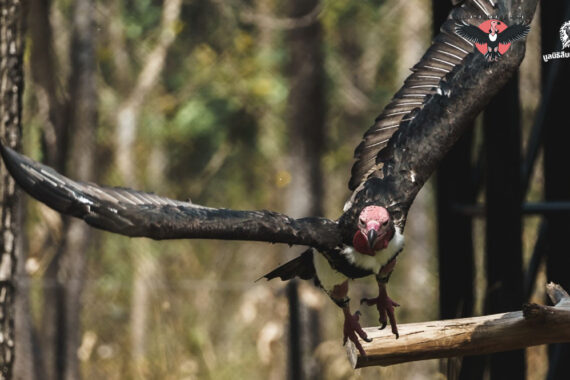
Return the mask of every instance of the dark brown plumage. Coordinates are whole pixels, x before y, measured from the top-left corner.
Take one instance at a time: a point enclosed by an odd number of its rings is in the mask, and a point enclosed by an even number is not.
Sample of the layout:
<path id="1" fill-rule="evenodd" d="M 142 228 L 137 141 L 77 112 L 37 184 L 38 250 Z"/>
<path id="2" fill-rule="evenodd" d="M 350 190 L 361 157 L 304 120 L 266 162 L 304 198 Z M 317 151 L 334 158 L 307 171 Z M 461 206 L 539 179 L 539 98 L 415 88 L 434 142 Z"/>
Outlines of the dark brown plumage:
<path id="1" fill-rule="evenodd" d="M 357 317 L 349 312 L 348 280 L 373 274 L 377 277 L 380 295 L 366 303 L 376 304 L 381 316 L 380 322 L 385 326 L 388 315 L 394 334 L 398 335 L 393 310 L 397 304 L 387 296 L 385 286 L 403 244 L 403 231 L 408 211 L 415 197 L 446 153 L 458 139 L 469 123 L 506 82 L 519 65 L 523 55 L 522 45 L 515 46 L 490 70 L 481 54 L 472 54 L 475 45 L 457 33 L 456 26 L 467 19 L 488 18 L 500 11 L 508 14 L 505 9 L 495 9 L 494 1 L 468 0 L 454 9 L 429 48 L 404 84 L 364 136 L 356 151 L 349 187 L 353 192 L 340 217 L 337 221 L 319 217 L 296 219 L 271 211 L 242 211 L 210 208 L 130 189 L 108 187 L 74 181 L 2 145 L 0 149 L 5 164 L 17 183 L 31 195 L 59 212 L 80 218 L 94 227 L 129 236 L 143 236 L 155 239 L 174 239 L 199 238 L 261 241 L 312 247 L 300 256 L 269 273 L 265 277 L 287 280 L 296 276 L 306 279 L 318 276 L 318 282 L 343 311 L 345 318 L 345 335 L 362 349 L 356 335 L 364 339 Z M 381 248 L 377 251 L 375 241 L 366 241 L 371 252 L 359 252 L 352 247 L 356 234 L 361 238 L 380 236 Z M 535 7 L 521 7 L 518 11 L 528 24 Z M 379 214 L 383 219 L 362 220 L 365 209 Z M 323 270 L 329 271 L 326 279 Z"/>
<path id="2" fill-rule="evenodd" d="M 83 219 L 92 226 L 128 236 L 144 236 L 157 239 L 200 238 L 217 239 L 252 240 L 312 246 L 320 250 L 333 250 L 341 244 L 351 244 L 356 227 L 356 216 L 365 204 L 377 204 L 388 208 L 395 219 L 396 226 L 403 228 L 407 211 L 417 192 L 429 177 L 442 157 L 460 135 L 465 121 L 471 119 L 484 105 L 491 94 L 499 88 L 516 65 L 506 60 L 491 73 L 473 53 L 473 44 L 458 35 L 455 26 L 464 17 L 486 17 L 494 11 L 492 3 L 480 0 L 467 2 L 454 10 L 429 49 L 412 69 L 412 73 L 363 138 L 356 150 L 349 186 L 353 193 L 339 222 L 320 217 L 296 219 L 271 211 L 241 211 L 211 208 L 130 189 L 108 187 L 74 181 L 3 146 L 2 154 L 7 167 L 20 186 L 33 196 L 61 213 L 72 215 Z M 476 88 L 486 88 L 487 94 L 484 100 L 476 96 Z"/>
<path id="3" fill-rule="evenodd" d="M 349 189 L 356 190 L 367 178 L 381 177 L 383 164 L 388 157 L 382 157 L 379 153 L 387 146 L 390 139 L 404 124 L 410 124 L 434 95 L 446 95 L 446 78 L 463 60 L 473 49 L 473 45 L 456 35 L 453 21 L 448 21 L 442 27 L 441 32 L 435 39 L 432 45 L 424 55 L 419 63 L 412 68 L 413 73 L 407 78 L 404 84 L 384 110 L 376 119 L 374 125 L 365 133 L 362 141 L 355 151 L 355 162 L 353 166 L 349 183 Z"/>

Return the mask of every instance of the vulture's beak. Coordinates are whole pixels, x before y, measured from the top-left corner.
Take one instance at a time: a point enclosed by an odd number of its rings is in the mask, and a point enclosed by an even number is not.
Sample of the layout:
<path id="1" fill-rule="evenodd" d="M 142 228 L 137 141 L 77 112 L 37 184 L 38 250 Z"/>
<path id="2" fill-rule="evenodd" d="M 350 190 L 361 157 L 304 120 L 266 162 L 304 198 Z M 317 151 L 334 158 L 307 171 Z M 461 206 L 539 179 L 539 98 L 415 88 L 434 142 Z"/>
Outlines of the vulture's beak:
<path id="1" fill-rule="evenodd" d="M 375 240 L 377 239 L 378 235 L 377 231 L 374 229 L 370 229 L 367 233 L 367 238 L 369 246 L 372 252 L 374 252 L 374 248 Z"/>

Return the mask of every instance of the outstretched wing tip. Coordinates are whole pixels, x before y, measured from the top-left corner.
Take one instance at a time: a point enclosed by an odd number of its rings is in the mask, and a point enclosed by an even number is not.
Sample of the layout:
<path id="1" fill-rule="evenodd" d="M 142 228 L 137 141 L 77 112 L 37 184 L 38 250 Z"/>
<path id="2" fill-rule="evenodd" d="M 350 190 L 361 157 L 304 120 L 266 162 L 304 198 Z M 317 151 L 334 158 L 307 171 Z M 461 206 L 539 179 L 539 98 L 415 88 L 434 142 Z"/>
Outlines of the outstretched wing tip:
<path id="1" fill-rule="evenodd" d="M 455 32 L 460 36 L 466 39 L 471 42 L 476 43 L 483 43 L 487 42 L 487 34 L 480 29 L 479 27 L 469 24 L 462 20 L 461 24 L 456 23 Z"/>
<path id="2" fill-rule="evenodd" d="M 435 36 L 431 45 L 418 63 L 412 68 L 412 72 L 406 79 L 402 88 L 397 92 L 381 114 L 376 118 L 373 125 L 364 134 L 363 138 L 355 150 L 355 160 L 351 170 L 351 177 L 348 183 L 349 191 L 359 191 L 360 185 L 370 178 L 377 176 L 377 172 L 383 167 L 379 163 L 380 157 L 396 133 L 403 126 L 411 122 L 421 111 L 426 104 L 436 95 L 451 97 L 450 87 L 447 81 L 457 67 L 473 50 L 473 43 L 459 33 L 460 28 L 475 28 L 472 34 L 478 34 L 482 38 L 486 36 L 484 32 L 462 19 L 456 18 L 450 18 L 442 25 L 441 32 Z"/>
<path id="3" fill-rule="evenodd" d="M 17 157 L 17 155 L 15 151 L 9 147 L 4 137 L 0 138 L 0 153 L 6 166 L 7 166 L 13 162 L 15 157 Z"/>
<path id="4" fill-rule="evenodd" d="M 501 33 L 499 35 L 500 43 L 505 44 L 511 43 L 519 39 L 526 37 L 530 31 L 530 25 L 516 24 L 510 26 Z"/>
<path id="5" fill-rule="evenodd" d="M 335 246 L 340 243 L 337 222 L 323 218 L 292 219 L 286 215 L 271 211 L 246 211 L 211 208 L 176 200 L 150 193 L 121 187 L 109 187 L 72 180 L 50 168 L 19 153 L 4 144 L 0 144 L 0 152 L 7 168 L 19 187 L 41 202 L 61 213 L 80 218 L 93 227 L 132 237 L 148 237 L 154 239 L 209 239 L 244 240 L 286 243 L 290 245 L 303 245 L 329 247 Z"/>
<path id="6" fill-rule="evenodd" d="M 28 188 L 37 182 L 37 178 L 35 178 L 26 173 L 24 166 L 33 163 L 33 161 L 27 157 L 19 153 L 15 150 L 8 146 L 8 145 L 2 138 L 2 143 L 0 143 L 0 154 L 2 157 L 5 167 L 17 183 L 24 188 Z"/>

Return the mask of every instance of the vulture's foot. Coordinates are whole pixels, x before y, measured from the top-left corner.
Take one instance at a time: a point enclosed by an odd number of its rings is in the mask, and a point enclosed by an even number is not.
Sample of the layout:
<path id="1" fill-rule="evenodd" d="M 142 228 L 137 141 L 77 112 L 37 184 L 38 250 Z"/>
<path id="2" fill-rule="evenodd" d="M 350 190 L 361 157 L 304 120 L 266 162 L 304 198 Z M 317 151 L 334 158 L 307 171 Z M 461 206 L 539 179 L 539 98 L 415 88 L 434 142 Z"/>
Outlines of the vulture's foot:
<path id="1" fill-rule="evenodd" d="M 352 341 L 362 356 L 367 356 L 360 342 L 359 341 L 358 336 L 367 342 L 371 342 L 373 340 L 368 338 L 366 333 L 363 330 L 359 322 L 360 312 L 356 311 L 354 315 L 351 315 L 347 308 L 343 308 L 344 316 L 345 317 L 343 331 L 344 335 L 343 340 L 343 345 L 346 344 L 348 339 Z"/>
<path id="2" fill-rule="evenodd" d="M 400 306 L 397 302 L 393 301 L 390 297 L 388 297 L 385 284 L 379 282 L 379 296 L 375 298 L 362 298 L 360 302 L 361 304 L 365 303 L 369 306 L 376 305 L 377 309 L 379 313 L 379 321 L 381 325 L 380 329 L 384 329 L 389 321 L 391 328 L 393 334 L 399 339 L 399 335 L 397 325 L 394 312 L 394 308 Z"/>

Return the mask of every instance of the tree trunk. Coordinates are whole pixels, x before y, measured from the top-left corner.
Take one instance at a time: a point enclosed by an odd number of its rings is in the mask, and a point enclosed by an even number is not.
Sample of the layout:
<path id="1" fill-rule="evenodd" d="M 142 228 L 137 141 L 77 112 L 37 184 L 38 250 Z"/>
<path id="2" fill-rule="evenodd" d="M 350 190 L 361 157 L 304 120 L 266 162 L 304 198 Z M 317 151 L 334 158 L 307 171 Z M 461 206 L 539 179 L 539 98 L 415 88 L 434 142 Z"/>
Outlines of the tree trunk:
<path id="1" fill-rule="evenodd" d="M 308 26 L 291 29 L 288 35 L 290 58 L 288 70 L 290 81 L 287 114 L 289 133 L 289 170 L 291 174 L 291 181 L 287 190 L 285 210 L 288 215 L 299 217 L 322 214 L 323 183 L 321 169 L 321 159 L 325 138 L 324 124 L 325 120 L 323 62 L 321 47 L 322 43 L 322 34 L 320 22 L 316 20 Z M 288 295 L 290 307 L 289 379 L 318 378 L 319 370 L 312 354 L 321 339 L 318 329 L 318 310 L 312 309 L 300 302 L 297 283 L 293 281 L 288 285 Z M 295 0 L 289 3 L 291 18 L 298 18 L 308 14 L 318 6 L 318 0 Z"/>
<path id="2" fill-rule="evenodd" d="M 140 187 L 136 176 L 137 162 L 135 147 L 139 119 L 148 95 L 154 90 L 164 68 L 166 57 L 169 49 L 176 37 L 174 27 L 180 15 L 182 0 L 165 0 L 163 4 L 159 39 L 152 50 L 144 59 L 145 64 L 139 73 L 134 87 L 119 107 L 117 115 L 115 163 L 125 186 L 136 188 Z M 130 334 L 133 377 L 138 378 L 145 376 L 145 360 L 147 349 L 147 345 L 150 286 L 159 271 L 157 260 L 152 256 L 148 240 L 133 242 L 136 247 L 133 259 L 134 272 L 131 305 L 131 313 Z M 157 170 L 151 166 L 149 176 L 156 179 L 157 183 L 161 183 L 160 178 L 163 170 Z M 160 157 L 161 153 L 155 148 L 156 157 Z"/>
<path id="3" fill-rule="evenodd" d="M 486 313 L 495 313 L 516 310 L 523 302 L 522 239 L 521 205 L 522 201 L 520 173 L 520 153 L 521 135 L 519 118 L 520 112 L 517 75 L 502 89 L 486 108 L 484 115 L 484 129 L 487 184 L 486 196 L 486 274 L 488 283 L 486 303 Z M 523 350 L 493 354 L 490 359 L 490 369 L 491 379 L 515 378 L 525 379 L 525 354 Z"/>
<path id="4" fill-rule="evenodd" d="M 18 218 L 19 201 L 15 189 L 15 183 L 2 166 L 1 173 L 0 191 L 2 195 L 1 215 L 0 256 L 0 379 L 12 379 L 15 347 L 14 309 L 16 284 L 14 278 L 17 260 L 17 234 L 19 229 Z M 6 144 L 12 147 L 18 147 L 20 143 L 21 131 L 21 120 L 23 81 L 22 53 L 23 49 L 22 38 L 22 10 L 20 2 L 16 0 L 0 1 L 0 135 Z"/>
<path id="5" fill-rule="evenodd" d="M 65 164 L 68 151 L 68 118 L 66 98 L 62 96 L 67 90 L 59 79 L 58 61 L 55 50 L 54 32 L 50 22 L 51 0 L 30 0 L 27 18 L 31 43 L 30 48 L 30 67 L 33 92 L 38 104 L 38 114 L 42 123 L 42 134 L 41 139 L 44 162 L 61 172 L 65 173 Z M 37 333 L 39 341 L 34 350 L 28 350 L 25 354 L 26 358 L 17 360 L 17 376 L 32 380 L 28 365 L 19 366 L 20 360 L 26 360 L 27 364 L 39 362 L 41 366 L 36 376 L 41 372 L 41 379 L 54 380 L 62 377 L 61 368 L 64 362 L 59 352 L 65 346 L 59 341 L 64 335 L 59 332 L 64 328 L 62 314 L 63 286 L 58 280 L 62 243 L 58 229 L 57 237 L 49 233 L 41 245 L 43 250 L 42 254 L 46 257 L 52 256 L 43 278 L 43 301 L 42 328 L 36 332 L 31 320 L 22 320 L 20 324 L 23 334 L 29 335 L 31 340 Z M 24 288 L 20 290 L 23 300 L 29 298 L 29 288 Z M 22 309 L 29 309 L 29 305 L 22 305 Z"/>
<path id="6" fill-rule="evenodd" d="M 95 62 L 94 5 L 92 0 L 76 0 L 72 18 L 73 32 L 71 47 L 71 63 L 72 71 L 69 84 L 70 104 L 69 102 L 71 132 L 68 162 L 72 163 L 67 171 L 71 177 L 84 181 L 92 180 L 94 173 L 95 149 L 95 130 L 97 126 L 97 117 L 98 99 L 96 89 L 96 66 Z M 91 230 L 81 220 L 69 219 L 66 224 L 59 273 L 64 282 L 63 319 L 65 324 L 62 331 L 64 335 L 59 343 L 65 347 L 58 359 L 63 361 L 63 379 L 70 380 L 81 378 L 77 352 L 81 342 L 81 328 L 80 317 L 82 306 L 81 297 L 85 281 L 86 252 L 90 242 Z"/>
<path id="7" fill-rule="evenodd" d="M 49 121 L 44 130 L 44 147 L 48 161 L 73 178 L 84 181 L 93 180 L 93 167 L 95 151 L 95 130 L 97 123 L 97 107 L 94 20 L 94 8 L 92 0 L 79 0 L 74 3 L 72 18 L 72 38 L 70 52 L 71 73 L 68 83 L 69 101 L 63 105 L 51 94 L 47 95 Z M 44 279 L 44 305 L 42 339 L 43 379 L 76 379 L 81 378 L 77 353 L 81 339 L 80 317 L 81 309 L 81 294 L 84 287 L 86 259 L 85 253 L 90 241 L 91 231 L 82 221 L 64 217 L 62 236 L 55 255 L 46 272 Z M 51 91 L 56 84 L 50 76 L 56 76 L 55 72 L 35 76 L 40 88 Z M 47 66 L 55 71 L 54 56 L 48 52 L 43 52 L 41 56 Z M 47 33 L 51 29 L 46 18 L 43 31 Z M 70 162 L 69 170 L 65 170 L 65 162 Z M 34 35 L 38 40 L 37 44 L 45 38 Z"/>
<path id="8" fill-rule="evenodd" d="M 33 82 L 34 95 L 38 104 L 38 110 L 42 123 L 42 143 L 45 163 L 61 172 L 65 170 L 66 157 L 68 150 L 68 115 L 66 101 L 62 95 L 64 91 L 58 79 L 58 62 L 54 48 L 54 32 L 50 23 L 51 1 L 47 0 L 30 0 L 28 6 L 27 25 L 31 42 L 30 47 L 30 62 L 31 78 Z"/>
<path id="9" fill-rule="evenodd" d="M 33 324 L 30 295 L 30 278 L 26 271 L 26 264 L 28 249 L 27 238 L 25 229 L 20 229 L 17 246 L 17 255 L 18 259 L 16 271 L 18 295 L 15 300 L 15 331 L 17 344 L 15 347 L 15 358 L 13 374 L 13 378 L 17 380 L 33 380 L 44 379 L 41 375 L 43 372 L 41 365 L 41 348 L 37 332 Z M 18 225 L 25 226 L 24 214 L 26 200 L 25 196 L 21 201 L 21 206 L 19 211 L 19 215 Z"/>
<path id="10" fill-rule="evenodd" d="M 473 204 L 476 198 L 477 184 L 473 183 L 471 160 L 471 152 L 474 133 L 470 130 L 462 137 L 450 151 L 441 163 L 437 172 L 437 204 L 439 284 L 440 317 L 444 319 L 472 316 L 474 307 L 475 260 L 474 254 L 471 217 L 467 215 L 462 215 L 453 210 L 454 205 L 461 204 Z M 464 380 L 481 378 L 484 370 L 485 364 L 483 356 L 469 356 L 467 357 L 450 359 L 447 364 L 448 377 Z M 432 0 L 434 36 L 438 33 L 441 26 L 448 16 L 452 6 L 451 2 Z M 461 362 L 460 368 L 456 367 L 457 361 Z"/>

